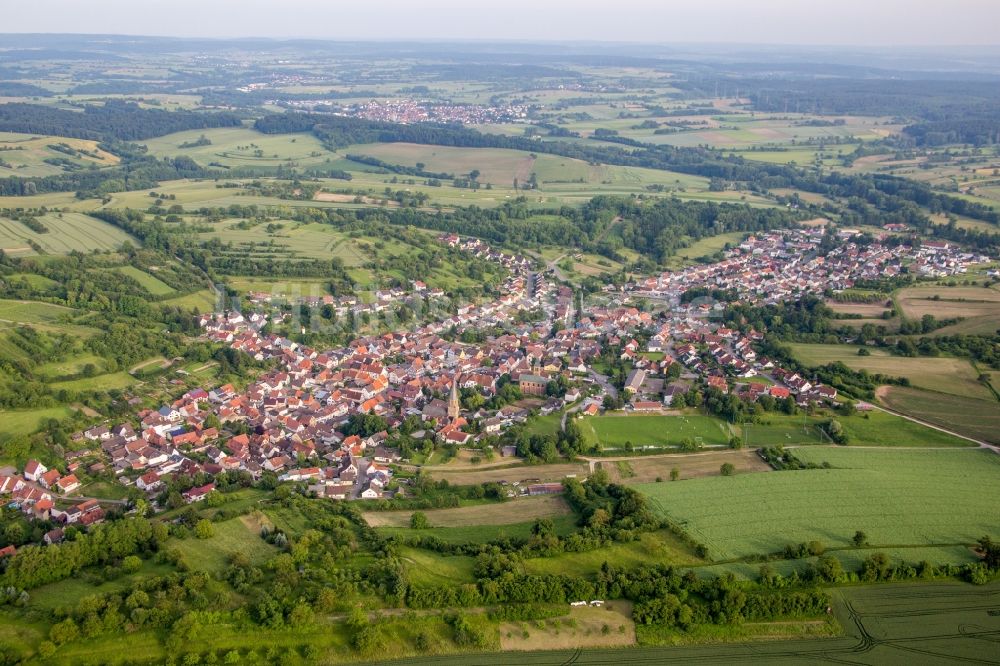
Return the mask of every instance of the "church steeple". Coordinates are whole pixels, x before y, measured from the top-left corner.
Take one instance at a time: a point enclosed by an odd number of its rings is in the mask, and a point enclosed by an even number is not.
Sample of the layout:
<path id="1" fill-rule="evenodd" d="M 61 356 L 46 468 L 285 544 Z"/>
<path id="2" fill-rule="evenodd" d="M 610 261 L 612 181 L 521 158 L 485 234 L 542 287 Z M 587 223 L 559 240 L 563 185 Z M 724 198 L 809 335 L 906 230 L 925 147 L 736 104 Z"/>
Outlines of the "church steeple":
<path id="1" fill-rule="evenodd" d="M 460 405 L 458 387 L 459 376 L 457 373 L 453 380 L 448 405 L 448 418 L 453 421 L 460 416 Z"/>

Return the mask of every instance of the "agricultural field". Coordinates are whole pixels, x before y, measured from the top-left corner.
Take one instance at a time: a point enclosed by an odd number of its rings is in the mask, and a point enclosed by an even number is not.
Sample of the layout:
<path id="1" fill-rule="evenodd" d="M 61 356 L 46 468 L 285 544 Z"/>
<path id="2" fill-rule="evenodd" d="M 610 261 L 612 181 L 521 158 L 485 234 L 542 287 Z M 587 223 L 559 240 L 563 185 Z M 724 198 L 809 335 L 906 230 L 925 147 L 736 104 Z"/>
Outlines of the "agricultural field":
<path id="1" fill-rule="evenodd" d="M 31 244 L 39 246 L 42 252 L 49 254 L 67 254 L 73 251 L 87 252 L 95 250 L 117 250 L 125 241 L 139 247 L 140 242 L 129 234 L 105 222 L 80 213 L 62 212 L 42 215 L 36 218 L 50 230 L 46 233 L 37 233 L 18 221 L 0 217 L 0 249 L 13 256 L 33 255 L 38 253 Z"/>
<path id="2" fill-rule="evenodd" d="M 151 274 L 141 270 L 133 266 L 122 266 L 114 269 L 114 270 L 135 280 L 154 297 L 166 296 L 175 293 L 175 290 Z"/>
<path id="3" fill-rule="evenodd" d="M 620 448 L 630 441 L 634 447 L 651 446 L 678 446 L 686 439 L 691 439 L 704 445 L 727 445 L 733 433 L 728 424 L 712 417 L 693 414 L 670 416 L 630 415 L 610 415 L 582 418 L 578 420 L 584 438 L 587 443 L 596 444 L 606 449 Z"/>
<path id="4" fill-rule="evenodd" d="M 976 446 L 973 442 L 914 422 L 881 410 L 874 410 L 865 414 L 861 414 L 847 418 L 839 419 L 849 440 L 848 446 L 872 446 L 926 448 L 943 448 Z M 954 396 L 943 395 L 942 399 L 954 399 Z M 922 414 L 917 413 L 913 415 L 922 418 Z M 953 427 L 948 430 L 958 430 Z"/>
<path id="5" fill-rule="evenodd" d="M 506 651 L 578 649 L 633 646 L 636 641 L 635 626 L 631 618 L 632 605 L 627 602 L 622 601 L 605 604 L 601 607 L 572 607 L 564 617 L 548 619 L 544 622 L 513 622 L 501 623 L 498 627 L 501 649 Z"/>
<path id="6" fill-rule="evenodd" d="M 904 414 L 909 414 L 920 419 L 966 436 L 1000 445 L 1000 407 L 995 399 L 975 399 L 930 392 L 908 387 L 888 386 L 880 390 L 880 399 L 889 408 Z"/>
<path id="7" fill-rule="evenodd" d="M 542 465 L 531 465 L 515 464 L 503 467 L 472 467 L 450 468 L 446 466 L 436 466 L 427 470 L 435 480 L 445 480 L 454 485 L 471 485 L 494 482 L 522 483 L 536 479 L 542 482 L 553 482 L 560 481 L 572 475 L 582 479 L 589 473 L 589 466 L 581 461 L 573 463 L 558 463 Z"/>
<path id="8" fill-rule="evenodd" d="M 978 381 L 978 374 L 968 360 L 960 358 L 938 357 L 910 357 L 894 356 L 884 349 L 869 348 L 870 356 L 858 356 L 858 347 L 851 345 L 834 345 L 793 343 L 788 345 L 799 361 L 810 366 L 822 365 L 838 361 L 855 370 L 865 370 L 890 376 L 908 378 L 913 386 L 947 394 L 985 399 L 993 396 L 988 388 Z"/>
<path id="9" fill-rule="evenodd" d="M 47 176 L 94 166 L 99 167 L 115 165 L 120 161 L 118 157 L 99 148 L 97 141 L 55 136 L 43 136 L 5 132 L 0 132 L 0 178 L 5 178 L 10 176 L 29 177 Z"/>
<path id="10" fill-rule="evenodd" d="M 939 320 L 961 318 L 960 322 L 937 330 L 933 334 L 939 335 L 966 334 L 990 334 L 1000 328 L 1000 289 L 992 288 L 961 286 L 917 286 L 904 289 L 897 293 L 896 300 L 902 312 L 907 318 L 917 320 L 928 314 Z"/>
<path id="11" fill-rule="evenodd" d="M 806 447 L 794 452 L 804 462 L 829 462 L 832 468 L 700 478 L 676 483 L 645 484 L 638 486 L 662 515 L 678 523 L 696 539 L 707 545 L 712 559 L 719 560 L 777 551 L 789 544 L 817 539 L 828 547 L 847 547 L 856 530 L 865 530 L 872 545 L 925 546 L 972 542 L 996 529 L 991 497 L 1000 490 L 1000 456 L 985 450 L 924 451 Z M 775 532 L 774 521 L 780 517 L 781 531 Z"/>
<path id="12" fill-rule="evenodd" d="M 529 521 L 539 518 L 553 518 L 570 514 L 570 508 L 561 496 L 540 496 L 513 500 L 501 503 L 480 504 L 455 508 L 427 510 L 423 512 L 431 528 L 464 527 L 479 525 L 506 525 Z M 364 518 L 368 524 L 374 527 L 409 527 L 412 511 L 374 511 L 364 513 Z"/>
<path id="13" fill-rule="evenodd" d="M 680 480 L 720 474 L 720 466 L 726 463 L 732 464 L 738 473 L 765 472 L 771 471 L 771 467 L 762 460 L 755 450 L 747 448 L 740 450 L 726 450 L 687 454 L 673 454 L 642 456 L 634 456 L 626 458 L 602 460 L 594 463 L 608 472 L 612 481 L 628 485 L 656 482 L 670 482 L 672 472 L 676 469 Z"/>
<path id="14" fill-rule="evenodd" d="M 150 154 L 160 157 L 188 156 L 204 167 L 210 165 L 234 168 L 250 167 L 254 168 L 273 169 L 280 166 L 296 166 L 302 168 L 322 165 L 338 158 L 323 147 L 319 140 L 311 133 L 270 135 L 261 133 L 252 129 L 236 127 L 184 131 L 145 141 Z M 181 145 L 197 143 L 202 136 L 211 142 L 207 145 L 185 147 Z"/>

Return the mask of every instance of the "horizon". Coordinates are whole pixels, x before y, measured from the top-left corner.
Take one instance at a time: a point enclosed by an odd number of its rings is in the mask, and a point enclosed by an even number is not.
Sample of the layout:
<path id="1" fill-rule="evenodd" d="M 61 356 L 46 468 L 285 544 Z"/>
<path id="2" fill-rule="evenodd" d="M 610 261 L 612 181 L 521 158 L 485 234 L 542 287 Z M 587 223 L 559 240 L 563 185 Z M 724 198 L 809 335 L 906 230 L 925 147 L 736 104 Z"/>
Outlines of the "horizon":
<path id="1" fill-rule="evenodd" d="M 956 0 L 946 9 L 928 4 L 888 0 L 873 5 L 862 0 L 843 0 L 835 4 L 817 6 L 795 0 L 772 0 L 765 6 L 748 6 L 736 0 L 720 0 L 710 8 L 647 0 L 622 0 L 612 9 L 586 2 L 511 0 L 485 22 L 481 11 L 455 0 L 435 0 L 417 6 L 401 0 L 374 0 L 362 6 L 334 6 L 315 0 L 293 0 L 281 4 L 279 12 L 268 0 L 152 1 L 139 4 L 120 0 L 96 0 L 87 4 L 66 0 L 43 0 L 20 7 L 4 29 L 6 34 L 33 35 L 108 35 L 216 39 L 319 39 L 329 41 L 468 41 L 585 42 L 640 45 L 728 45 L 841 48 L 968 48 L 1000 46 L 994 26 L 1000 24 L 1000 6 L 988 0 Z M 561 39 L 550 39 L 558 29 Z"/>

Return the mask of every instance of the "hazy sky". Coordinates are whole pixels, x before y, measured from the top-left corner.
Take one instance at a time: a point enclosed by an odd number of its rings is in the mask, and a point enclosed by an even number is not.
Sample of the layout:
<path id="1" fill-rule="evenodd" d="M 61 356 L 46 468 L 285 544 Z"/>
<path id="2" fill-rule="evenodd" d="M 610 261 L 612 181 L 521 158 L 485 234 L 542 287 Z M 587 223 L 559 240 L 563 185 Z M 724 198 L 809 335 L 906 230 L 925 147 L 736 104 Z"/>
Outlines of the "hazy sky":
<path id="1" fill-rule="evenodd" d="M 745 43 L 779 44 L 920 45 L 1000 44 L 1000 0 L 501 0 L 494 2 L 471 0 L 30 0 L 5 0 L 0 32 L 63 32 L 222 37 L 305 37 L 339 39 L 490 39 Z"/>

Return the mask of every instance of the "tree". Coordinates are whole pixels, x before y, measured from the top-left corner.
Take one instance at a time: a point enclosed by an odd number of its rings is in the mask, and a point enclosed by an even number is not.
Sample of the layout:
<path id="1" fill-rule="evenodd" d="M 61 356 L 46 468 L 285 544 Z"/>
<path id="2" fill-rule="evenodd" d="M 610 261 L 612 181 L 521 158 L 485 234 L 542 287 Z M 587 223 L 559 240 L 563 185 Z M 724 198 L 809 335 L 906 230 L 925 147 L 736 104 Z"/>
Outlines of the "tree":
<path id="1" fill-rule="evenodd" d="M 426 529 L 430 527 L 426 514 L 418 511 L 411 514 L 410 525 L 412 529 Z"/>
<path id="2" fill-rule="evenodd" d="M 212 524 L 208 519 L 200 519 L 195 527 L 195 534 L 200 539 L 207 539 L 212 537 L 214 532 Z"/>
<path id="3" fill-rule="evenodd" d="M 736 471 L 735 466 L 731 463 L 726 462 L 721 465 L 720 470 L 721 475 L 726 476 L 733 476 Z"/>
<path id="4" fill-rule="evenodd" d="M 130 555 L 123 559 L 121 567 L 123 572 L 127 574 L 132 574 L 138 572 L 142 565 L 142 561 L 137 555 Z"/>
<path id="5" fill-rule="evenodd" d="M 860 531 L 856 531 L 852 539 L 853 544 L 858 547 L 862 547 L 868 543 L 868 538 L 865 532 L 858 530 Z"/>
<path id="6" fill-rule="evenodd" d="M 671 481 L 675 481 L 679 480 L 681 472 L 679 468 L 675 467 L 670 470 L 670 477 Z"/>
<path id="7" fill-rule="evenodd" d="M 828 582 L 837 582 L 843 575 L 843 568 L 841 563 L 837 558 L 832 555 L 825 555 L 820 557 L 815 566 L 815 572 L 818 577 Z"/>

